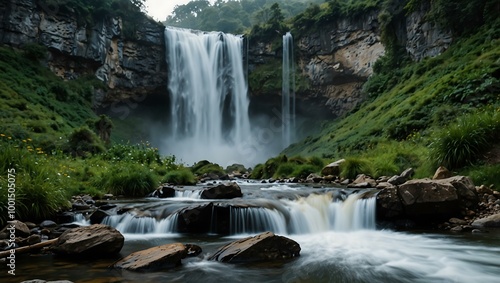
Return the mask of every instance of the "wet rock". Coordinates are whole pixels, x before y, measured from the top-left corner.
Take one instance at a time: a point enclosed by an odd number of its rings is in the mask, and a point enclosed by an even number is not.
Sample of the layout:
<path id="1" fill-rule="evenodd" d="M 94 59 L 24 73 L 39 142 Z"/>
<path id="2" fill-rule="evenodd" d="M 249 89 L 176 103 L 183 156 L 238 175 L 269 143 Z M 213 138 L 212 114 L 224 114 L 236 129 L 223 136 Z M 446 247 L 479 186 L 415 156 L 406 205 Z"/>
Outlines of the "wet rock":
<path id="1" fill-rule="evenodd" d="M 173 243 L 150 248 L 146 250 L 135 252 L 124 258 L 114 264 L 114 268 L 124 269 L 132 271 L 163 271 L 169 268 L 175 267 L 181 264 L 181 260 L 187 256 L 187 247 L 180 243 Z"/>
<path id="2" fill-rule="evenodd" d="M 192 244 L 184 244 L 187 250 L 187 256 L 189 257 L 193 257 L 197 256 L 202 253 L 202 248 L 200 246 Z"/>
<path id="3" fill-rule="evenodd" d="M 41 222 L 39 226 L 43 229 L 44 228 L 53 228 L 57 227 L 57 223 L 53 222 L 55 221 L 48 220 L 44 220 L 46 221 Z"/>
<path id="4" fill-rule="evenodd" d="M 460 208 L 458 196 L 455 187 L 448 183 L 438 183 L 428 179 L 420 179 L 418 180 L 411 180 L 398 187 L 398 195 L 400 196 L 406 215 L 409 216 L 422 219 L 425 218 L 429 218 L 434 220 L 441 219 L 448 219 L 449 216 L 458 215 Z"/>
<path id="5" fill-rule="evenodd" d="M 450 218 L 448 222 L 453 224 L 460 225 L 467 225 L 468 223 L 469 222 L 461 219 L 455 218 Z"/>
<path id="6" fill-rule="evenodd" d="M 61 255 L 82 256 L 98 257 L 105 257 L 113 255 L 117 253 L 122 249 L 124 242 L 124 237 L 119 231 L 109 226 L 98 224 L 94 225 L 70 229 L 62 233 L 56 242 L 51 246 L 51 250 L 55 253 Z"/>
<path id="7" fill-rule="evenodd" d="M 6 226 L 0 231 L 0 234 L 5 234 L 8 236 L 13 230 L 16 237 L 28 237 L 30 234 L 30 230 L 26 224 L 22 222 L 17 220 L 12 220 L 14 221 L 8 221 Z"/>
<path id="8" fill-rule="evenodd" d="M 306 179 L 306 182 L 313 183 L 319 183 L 319 182 L 324 180 L 325 179 L 317 174 L 312 173 L 308 175 Z"/>
<path id="9" fill-rule="evenodd" d="M 399 217 L 403 216 L 404 212 L 402 203 L 398 195 L 396 186 L 391 188 L 386 188 L 381 190 L 377 195 L 377 215 L 382 219 L 390 219 Z"/>
<path id="10" fill-rule="evenodd" d="M 464 229 L 460 226 L 457 226 L 452 228 L 449 230 L 452 232 L 462 232 L 463 230 Z"/>
<path id="11" fill-rule="evenodd" d="M 242 239 L 232 242 L 218 249 L 209 259 L 222 262 L 235 263 L 260 262 L 290 259 L 300 255 L 300 245 L 296 242 L 288 238 L 282 236 L 278 236 L 271 232 L 266 232 L 255 236 Z"/>
<path id="12" fill-rule="evenodd" d="M 321 171 L 321 175 L 325 176 L 329 175 L 338 176 L 340 175 L 340 166 L 344 161 L 345 163 L 345 159 L 340 159 L 325 166 Z"/>
<path id="13" fill-rule="evenodd" d="M 491 215 L 487 217 L 475 220 L 471 225 L 472 227 L 477 228 L 493 227 L 498 228 L 500 227 L 500 213 L 492 215 Z"/>
<path id="14" fill-rule="evenodd" d="M 446 168 L 442 166 L 440 166 L 436 171 L 432 179 L 434 180 L 443 179 L 449 178 L 453 176 L 452 175 L 450 171 Z"/>
<path id="15" fill-rule="evenodd" d="M 112 215 L 109 212 L 99 209 L 95 211 L 94 211 L 90 217 L 89 217 L 91 225 L 92 224 L 99 224 L 107 217 Z"/>
<path id="16" fill-rule="evenodd" d="M 173 187 L 167 186 L 160 186 L 154 191 L 148 195 L 148 197 L 167 198 L 174 197 L 175 195 L 175 191 L 176 191 Z"/>
<path id="17" fill-rule="evenodd" d="M 348 187 L 361 188 L 372 188 L 376 187 L 377 184 L 375 180 L 372 178 L 363 174 L 360 174 L 352 183 L 348 185 Z"/>
<path id="18" fill-rule="evenodd" d="M 241 190 L 241 188 L 234 182 L 228 182 L 230 183 L 225 183 L 214 186 L 209 188 L 205 188 L 201 194 L 201 198 L 204 199 L 230 199 L 234 198 L 241 197 L 243 196 Z"/>

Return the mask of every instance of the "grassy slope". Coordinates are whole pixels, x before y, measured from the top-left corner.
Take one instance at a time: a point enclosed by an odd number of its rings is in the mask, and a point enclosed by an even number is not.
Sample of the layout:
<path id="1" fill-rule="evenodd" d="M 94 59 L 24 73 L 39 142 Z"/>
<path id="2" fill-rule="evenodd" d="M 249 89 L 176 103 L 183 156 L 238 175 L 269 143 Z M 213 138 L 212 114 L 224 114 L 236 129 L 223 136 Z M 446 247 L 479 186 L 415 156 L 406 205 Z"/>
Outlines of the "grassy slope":
<path id="1" fill-rule="evenodd" d="M 484 28 L 476 34 L 458 41 L 443 54 L 435 58 L 429 58 L 421 62 L 411 64 L 393 73 L 393 79 L 400 80 L 394 87 L 367 100 L 359 109 L 342 119 L 324 125 L 322 132 L 317 137 L 310 137 L 287 148 L 283 153 L 289 155 L 319 156 L 330 159 L 335 159 L 352 156 L 362 156 L 380 162 L 381 156 L 399 160 L 402 166 L 418 167 L 420 176 L 428 176 L 435 168 L 430 164 L 428 147 L 434 135 L 455 119 L 475 109 L 496 108 L 500 107 L 499 93 L 500 69 L 500 59 L 499 28 Z M 375 75 L 372 80 L 382 79 Z"/>
<path id="2" fill-rule="evenodd" d="M 84 124 L 87 119 L 97 118 L 91 109 L 91 98 L 93 94 L 93 85 L 98 84 L 95 79 L 81 79 L 67 83 L 57 77 L 35 59 L 31 59 L 22 51 L 16 51 L 6 47 L 0 47 L 0 133 L 10 136 L 14 139 L 25 139 L 29 138 L 37 142 L 41 146 L 53 149 L 56 143 L 73 129 Z"/>

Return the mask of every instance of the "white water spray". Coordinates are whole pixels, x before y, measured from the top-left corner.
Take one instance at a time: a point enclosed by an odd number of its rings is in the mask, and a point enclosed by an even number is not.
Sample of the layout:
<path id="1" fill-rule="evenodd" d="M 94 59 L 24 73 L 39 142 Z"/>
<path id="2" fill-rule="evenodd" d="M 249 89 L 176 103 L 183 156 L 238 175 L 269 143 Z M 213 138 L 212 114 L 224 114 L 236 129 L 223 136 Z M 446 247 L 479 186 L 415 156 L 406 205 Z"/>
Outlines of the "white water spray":
<path id="1" fill-rule="evenodd" d="M 245 161 L 244 151 L 241 146 L 251 137 L 251 131 L 248 113 L 249 101 L 247 94 L 247 85 L 244 73 L 242 52 L 243 46 L 243 41 L 242 37 L 217 32 L 205 33 L 168 27 L 165 31 L 165 36 L 167 52 L 167 62 L 169 69 L 170 120 L 170 136 L 165 142 L 166 153 L 177 155 L 183 162 L 192 163 L 204 159 L 224 164 L 237 161 L 241 162 Z"/>

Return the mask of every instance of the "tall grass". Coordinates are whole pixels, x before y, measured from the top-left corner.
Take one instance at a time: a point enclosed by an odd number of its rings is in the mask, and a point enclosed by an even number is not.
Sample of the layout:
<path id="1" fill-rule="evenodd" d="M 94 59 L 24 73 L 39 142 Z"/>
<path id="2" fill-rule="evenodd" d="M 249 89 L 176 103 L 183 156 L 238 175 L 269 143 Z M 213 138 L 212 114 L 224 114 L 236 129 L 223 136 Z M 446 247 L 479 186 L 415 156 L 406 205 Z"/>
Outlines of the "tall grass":
<path id="1" fill-rule="evenodd" d="M 372 176 L 373 174 L 373 170 L 368 160 L 360 158 L 346 158 L 344 162 L 340 165 L 341 172 L 340 174 L 342 178 L 354 179 L 360 174 L 364 174 Z"/>
<path id="2" fill-rule="evenodd" d="M 500 109 L 485 109 L 461 117 L 438 133 L 437 136 L 431 145 L 431 152 L 430 159 L 437 165 L 442 165 L 450 169 L 455 169 L 472 164 L 476 161 L 481 158 L 481 154 L 491 147 L 493 143 L 497 143 L 500 136 Z"/>

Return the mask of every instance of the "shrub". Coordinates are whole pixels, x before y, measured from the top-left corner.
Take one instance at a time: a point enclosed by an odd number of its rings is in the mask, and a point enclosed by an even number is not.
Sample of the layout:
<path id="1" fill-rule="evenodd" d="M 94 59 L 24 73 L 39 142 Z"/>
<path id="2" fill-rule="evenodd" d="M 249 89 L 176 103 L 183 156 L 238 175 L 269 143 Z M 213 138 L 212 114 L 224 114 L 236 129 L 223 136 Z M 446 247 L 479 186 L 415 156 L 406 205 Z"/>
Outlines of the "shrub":
<path id="1" fill-rule="evenodd" d="M 480 185 L 484 185 L 488 186 L 493 185 L 495 189 L 500 191 L 500 174 L 499 176 L 500 168 L 500 164 L 495 164 L 493 165 L 484 165 L 476 167 L 470 168 L 466 168 L 463 173 L 463 175 L 467 175 L 473 180 L 474 184 L 478 186 Z"/>
<path id="2" fill-rule="evenodd" d="M 275 173 L 273 177 L 276 178 L 281 178 L 290 177 L 297 168 L 299 165 L 291 163 L 282 163 L 284 164 L 280 164 Z"/>
<path id="3" fill-rule="evenodd" d="M 488 110 L 475 112 L 460 118 L 437 134 L 437 136 L 431 145 L 430 159 L 434 161 L 435 165 L 442 165 L 451 170 L 471 164 L 478 159 L 479 155 L 487 150 L 495 140 L 499 138 L 500 124 L 500 112 Z"/>
<path id="4" fill-rule="evenodd" d="M 56 212 L 60 211 L 64 208 L 69 208 L 70 206 L 67 193 L 63 188 L 63 184 L 60 179 L 56 178 L 54 172 L 45 168 L 40 168 L 37 170 L 29 173 L 23 172 L 17 176 L 18 189 L 16 193 L 16 211 L 21 219 L 29 219 L 33 221 L 46 219 L 52 217 Z"/>
<path id="5" fill-rule="evenodd" d="M 96 185 L 96 187 L 102 186 L 106 191 L 115 195 L 122 195 L 126 197 L 143 197 L 156 188 L 158 184 L 156 177 L 149 168 L 135 164 L 121 162 L 110 170 L 101 175 L 101 178 Z"/>
<path id="6" fill-rule="evenodd" d="M 191 170 L 195 175 L 201 176 L 205 174 L 215 174 L 219 176 L 221 176 L 225 175 L 225 172 L 222 167 L 217 164 L 208 162 L 209 161 L 204 160 L 199 162 L 192 167 Z"/>
<path id="7" fill-rule="evenodd" d="M 106 151 L 105 150 L 104 146 L 98 136 L 91 130 L 86 126 L 75 129 L 69 137 L 68 143 L 67 143 L 65 151 L 70 153 L 76 156 L 85 156 L 89 154 L 93 154 L 102 152 Z"/>
<path id="8" fill-rule="evenodd" d="M 250 177 L 252 179 L 259 179 L 263 178 L 264 170 L 264 164 L 257 164 L 253 169 L 251 172 Z"/>
<path id="9" fill-rule="evenodd" d="M 346 161 L 341 164 L 341 171 L 340 175 L 344 178 L 354 179 L 358 176 L 356 175 L 362 174 L 373 175 L 372 171 L 373 171 L 369 164 L 367 160 L 358 158 L 347 158 L 344 160 Z"/>
<path id="10" fill-rule="evenodd" d="M 313 173 L 317 173 L 319 170 L 314 166 L 310 164 L 304 164 L 296 167 L 294 171 L 292 172 L 292 176 L 303 179 L 307 177 L 309 174 Z"/>
<path id="11" fill-rule="evenodd" d="M 171 171 L 166 174 L 162 181 L 162 183 L 167 183 L 175 185 L 195 185 L 196 183 L 196 179 L 194 175 L 189 169 L 185 168 L 179 168 L 181 169 Z"/>
<path id="12" fill-rule="evenodd" d="M 47 48 L 44 46 L 39 44 L 33 43 L 29 43 L 23 46 L 24 51 L 25 57 L 33 61 L 38 61 L 46 58 L 47 52 Z"/>

